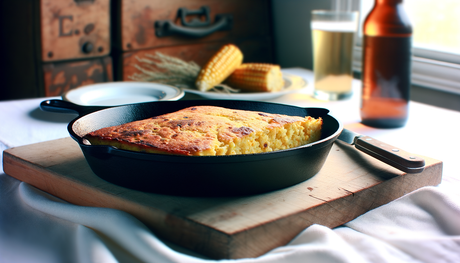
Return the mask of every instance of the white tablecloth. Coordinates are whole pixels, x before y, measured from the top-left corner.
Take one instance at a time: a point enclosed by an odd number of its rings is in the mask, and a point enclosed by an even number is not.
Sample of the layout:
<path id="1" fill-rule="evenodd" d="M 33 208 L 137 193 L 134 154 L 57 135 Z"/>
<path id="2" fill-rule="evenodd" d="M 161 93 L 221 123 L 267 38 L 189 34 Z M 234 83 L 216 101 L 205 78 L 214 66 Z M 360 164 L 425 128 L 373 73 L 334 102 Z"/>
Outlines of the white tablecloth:
<path id="1" fill-rule="evenodd" d="M 316 224 L 307 228 L 288 244 L 257 258 L 236 260 L 238 262 L 460 262 L 460 180 L 458 131 L 460 127 L 460 113 L 417 103 L 411 101 L 409 121 L 405 127 L 396 129 L 374 129 L 359 124 L 359 81 L 354 82 L 355 95 L 351 99 L 337 102 L 321 102 L 311 98 L 313 80 L 311 72 L 301 69 L 290 69 L 286 72 L 303 76 L 310 84 L 306 90 L 276 99 L 272 101 L 300 106 L 319 106 L 329 108 L 334 116 L 341 120 L 347 128 L 376 138 L 415 153 L 443 160 L 443 180 L 439 186 L 422 188 L 395 201 L 371 211 L 340 227 L 331 229 Z M 126 213 L 112 209 L 77 206 L 67 203 L 7 175 L 0 169 L 0 262 L 203 262 L 212 261 L 194 253 L 161 241 L 137 219 Z M 0 151 L 9 148 L 68 136 L 66 125 L 77 115 L 43 112 L 37 108 L 42 99 L 0 102 Z"/>

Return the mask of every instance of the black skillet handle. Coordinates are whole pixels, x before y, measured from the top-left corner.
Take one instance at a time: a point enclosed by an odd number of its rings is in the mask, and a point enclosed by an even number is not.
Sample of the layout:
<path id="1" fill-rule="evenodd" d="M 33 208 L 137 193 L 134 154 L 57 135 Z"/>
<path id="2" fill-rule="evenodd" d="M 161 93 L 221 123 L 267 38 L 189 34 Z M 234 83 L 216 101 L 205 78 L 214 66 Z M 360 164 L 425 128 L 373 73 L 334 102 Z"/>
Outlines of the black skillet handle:
<path id="1" fill-rule="evenodd" d="M 58 100 L 52 99 L 54 100 L 46 100 L 42 102 L 41 102 L 40 106 L 41 110 L 50 112 L 65 113 L 78 113 L 80 117 L 81 116 L 95 111 L 107 108 L 108 107 L 96 106 L 83 106 L 72 103 L 67 101 L 62 100 Z"/>

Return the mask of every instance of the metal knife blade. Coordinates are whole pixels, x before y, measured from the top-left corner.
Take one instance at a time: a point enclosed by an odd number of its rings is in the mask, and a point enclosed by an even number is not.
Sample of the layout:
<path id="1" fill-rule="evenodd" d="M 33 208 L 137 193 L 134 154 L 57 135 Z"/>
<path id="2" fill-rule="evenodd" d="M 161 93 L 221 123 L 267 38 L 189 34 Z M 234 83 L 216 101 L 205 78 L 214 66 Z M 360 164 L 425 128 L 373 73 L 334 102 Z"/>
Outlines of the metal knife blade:
<path id="1" fill-rule="evenodd" d="M 352 131 L 345 129 L 343 129 L 343 130 L 339 136 L 338 139 L 351 145 L 355 145 L 355 140 L 361 136 L 361 135 Z"/>
<path id="2" fill-rule="evenodd" d="M 425 167 L 425 163 L 424 159 L 413 154 L 370 137 L 356 133 L 344 128 L 342 132 L 337 139 L 354 146 L 359 150 L 381 161 L 407 173 L 419 173 L 423 171 Z"/>

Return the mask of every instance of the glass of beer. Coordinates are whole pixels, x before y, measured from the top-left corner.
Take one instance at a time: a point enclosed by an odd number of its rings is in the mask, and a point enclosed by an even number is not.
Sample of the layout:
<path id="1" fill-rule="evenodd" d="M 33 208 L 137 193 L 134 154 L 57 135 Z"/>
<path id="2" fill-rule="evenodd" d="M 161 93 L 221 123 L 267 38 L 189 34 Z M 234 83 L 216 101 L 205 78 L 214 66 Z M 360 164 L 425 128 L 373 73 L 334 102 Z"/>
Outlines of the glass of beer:
<path id="1" fill-rule="evenodd" d="M 346 11 L 313 10 L 311 23 L 313 46 L 314 97 L 321 100 L 339 100 L 349 98 L 352 94 L 352 66 L 354 41 L 358 23 L 358 12 Z"/>

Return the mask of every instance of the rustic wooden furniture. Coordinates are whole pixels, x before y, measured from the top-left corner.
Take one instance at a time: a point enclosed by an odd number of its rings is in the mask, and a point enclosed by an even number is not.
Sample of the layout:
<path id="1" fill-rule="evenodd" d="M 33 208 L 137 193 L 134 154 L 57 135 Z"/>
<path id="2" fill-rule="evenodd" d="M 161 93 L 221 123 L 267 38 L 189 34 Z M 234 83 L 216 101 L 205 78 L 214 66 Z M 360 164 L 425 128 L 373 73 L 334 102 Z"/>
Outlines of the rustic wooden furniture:
<path id="1" fill-rule="evenodd" d="M 110 14 L 110 0 L 51 0 L 29 1 L 19 0 L 21 1 L 2 1 L 0 12 L 2 31 L 3 68 L 1 72 L 2 86 L 0 90 L 0 100 L 44 96 L 57 96 L 68 90 L 82 85 L 113 80 L 112 60 L 110 56 L 111 49 Z"/>
<path id="2" fill-rule="evenodd" d="M 65 91 L 87 84 L 117 80 L 129 80 L 131 75 L 136 72 L 137 59 L 158 51 L 186 60 L 192 60 L 201 65 L 225 43 L 233 43 L 238 45 L 244 53 L 246 62 L 274 62 L 270 0 L 191 0 L 187 1 L 173 0 L 44 0 L 37 1 L 20 0 L 16 1 L 0 1 L 0 24 L 2 39 L 0 43 L 2 68 L 0 75 L 2 82 L 0 89 L 0 100 L 61 95 Z"/>
<path id="3" fill-rule="evenodd" d="M 196 0 L 190 1 L 172 0 L 168 1 L 156 0 L 122 0 L 117 8 L 120 12 L 118 24 L 119 30 L 116 48 L 120 50 L 116 68 L 121 79 L 126 80 L 137 70 L 133 67 L 138 63 L 136 58 L 145 57 L 146 54 L 153 54 L 159 52 L 178 57 L 188 61 L 194 61 L 200 65 L 204 64 L 221 46 L 227 43 L 233 43 L 240 47 L 245 57 L 244 62 L 274 62 L 272 31 L 270 15 L 270 2 L 265 0 L 226 0 L 222 1 L 210 0 Z"/>

